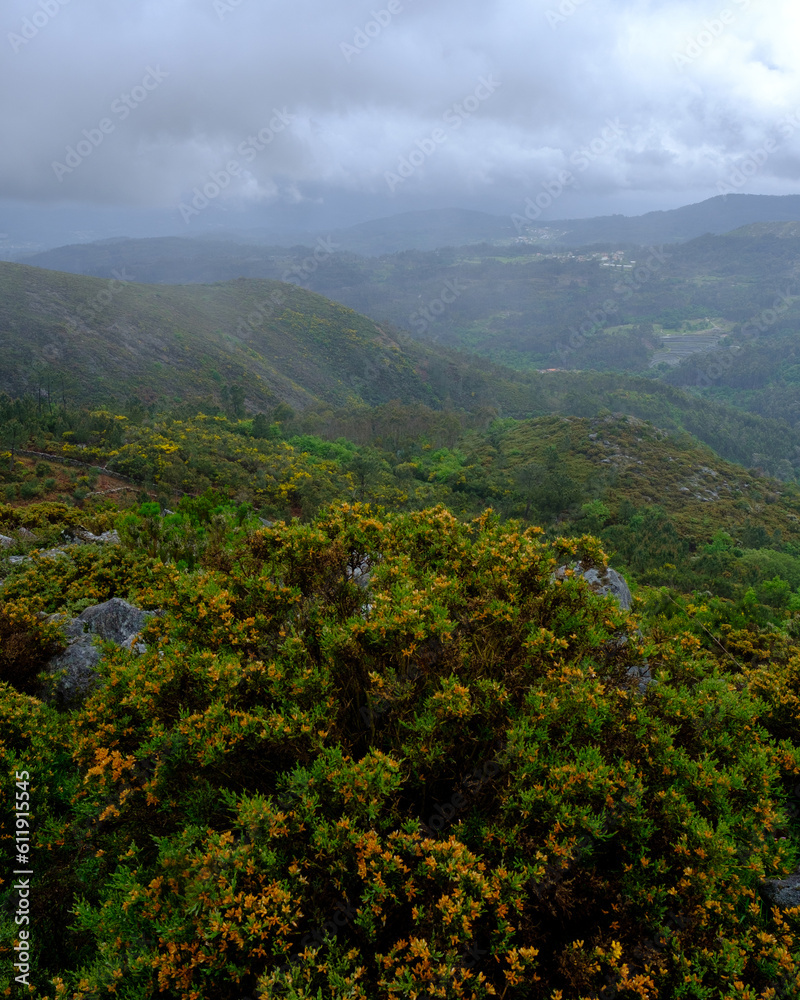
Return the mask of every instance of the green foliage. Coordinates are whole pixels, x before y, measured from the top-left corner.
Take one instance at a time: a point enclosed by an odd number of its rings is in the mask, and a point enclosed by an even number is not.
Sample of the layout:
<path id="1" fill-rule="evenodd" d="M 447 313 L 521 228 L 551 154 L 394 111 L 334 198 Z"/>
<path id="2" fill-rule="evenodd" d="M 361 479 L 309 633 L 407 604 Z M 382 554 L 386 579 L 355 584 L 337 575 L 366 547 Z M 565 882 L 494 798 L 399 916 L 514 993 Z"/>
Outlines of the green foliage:
<path id="1" fill-rule="evenodd" d="M 9 684 L 21 693 L 28 694 L 38 693 L 40 687 L 38 677 L 48 659 L 63 645 L 63 640 L 55 626 L 43 624 L 33 611 L 39 602 L 34 600 L 24 601 L 6 601 L 0 608 L 0 681 Z"/>
<path id="2" fill-rule="evenodd" d="M 367 1000 L 424 994 L 589 999 L 614 985 L 620 996 L 668 998 L 747 989 L 765 999 L 783 964 L 800 959 L 800 922 L 757 904 L 760 877 L 784 873 L 800 854 L 800 832 L 784 808 L 784 782 L 799 774 L 797 647 L 789 634 L 765 630 L 742 670 L 745 628 L 724 630 L 722 605 L 630 616 L 558 566 L 606 561 L 596 539 L 552 536 L 489 512 L 462 521 L 444 508 L 387 513 L 359 504 L 337 503 L 311 521 L 261 525 L 249 507 L 212 493 L 183 500 L 172 515 L 150 501 L 121 516 L 119 548 L 70 547 L 67 556 L 18 568 L 1 591 L 36 629 L 33 607 L 67 611 L 114 593 L 163 612 L 146 627 L 144 654 L 106 647 L 100 669 L 103 682 L 80 707 L 59 713 L 0 685 L 7 774 L 23 759 L 37 767 L 35 849 L 42 927 L 58 920 L 58 949 L 37 952 L 34 995 L 41 997 L 226 997 L 238 993 L 303 997 L 349 995 Z M 192 568 L 168 557 L 173 536 L 193 529 L 209 539 Z M 658 682 L 642 699 L 628 679 L 628 669 L 646 658 Z M 731 541 L 718 533 L 708 548 L 729 556 Z M 731 656 L 709 639 L 701 624 L 731 646 Z M 669 930 L 669 948 L 654 944 Z"/>
<path id="3" fill-rule="evenodd" d="M 283 416 L 292 426 L 260 437 L 247 419 L 151 413 L 135 425 L 103 411 L 74 415 L 66 440 L 43 442 L 52 456 L 153 478 L 158 494 L 122 511 L 86 496 L 86 511 L 64 504 L 0 505 L 0 530 L 35 532 L 14 547 L 31 561 L 4 568 L 0 599 L 14 612 L 6 656 L 20 690 L 0 686 L 0 711 L 15 753 L 44 762 L 40 833 L 42 926 L 57 928 L 58 951 L 37 961 L 39 997 L 131 996 L 228 997 L 231 989 L 310 998 L 347 993 L 369 1000 L 429 992 L 551 1000 L 554 992 L 587 1000 L 612 985 L 628 1000 L 649 980 L 651 1000 L 743 987 L 766 998 L 786 957 L 800 958 L 798 921 L 757 906 L 760 877 L 786 872 L 799 856 L 800 831 L 784 797 L 800 768 L 796 697 L 800 604 L 800 498 L 794 488 L 723 462 L 691 439 L 621 415 L 497 420 L 392 406 L 332 416 Z M 60 711 L 24 697 L 49 652 L 39 612 L 76 612 L 117 595 L 161 614 L 146 627 L 144 655 L 106 647 L 100 669 L 104 683 L 79 707 Z M 643 614 L 630 617 L 558 567 L 609 562 L 629 573 Z M 112 528 L 120 531 L 121 546 L 65 544 L 60 532 Z M 627 673 L 646 660 L 659 683 L 641 700 Z M 74 467 L 74 482 L 86 490 L 91 469 Z M 32 711 L 41 733 L 13 721 Z M 32 459 L 19 459 L 23 486 Z"/>

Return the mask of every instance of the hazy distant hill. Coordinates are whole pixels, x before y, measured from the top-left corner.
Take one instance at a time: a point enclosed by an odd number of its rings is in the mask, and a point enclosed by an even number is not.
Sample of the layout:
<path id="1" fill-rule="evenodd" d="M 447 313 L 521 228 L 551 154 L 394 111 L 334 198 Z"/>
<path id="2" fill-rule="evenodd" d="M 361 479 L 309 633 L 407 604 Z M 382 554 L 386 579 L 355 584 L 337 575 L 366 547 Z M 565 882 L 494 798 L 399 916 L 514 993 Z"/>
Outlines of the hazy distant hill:
<path id="1" fill-rule="evenodd" d="M 544 225 L 560 232 L 555 240 L 562 245 L 581 246 L 597 243 L 608 243 L 646 245 L 683 242 L 708 233 L 721 234 L 752 223 L 794 221 L 800 218 L 800 196 L 764 196 L 739 194 L 715 197 L 699 203 L 672 210 L 651 212 L 640 216 L 629 217 L 616 215 L 586 219 L 570 219 L 531 223 L 532 227 Z"/>
<path id="2" fill-rule="evenodd" d="M 547 242 L 568 246 L 583 246 L 598 243 L 645 245 L 684 242 L 708 233 L 721 234 L 752 223 L 795 221 L 800 219 L 800 195 L 770 196 L 736 194 L 717 197 L 673 210 L 651 212 L 640 216 L 615 215 L 583 219 L 529 220 L 526 216 L 526 205 L 521 205 L 512 215 L 500 216 L 454 209 L 406 213 L 336 231 L 332 235 L 341 249 L 367 255 L 377 255 L 407 250 L 431 250 L 443 247 L 455 247 L 481 242 L 506 242 L 526 234 L 519 217 L 530 223 L 530 230 L 546 229 Z"/>
<path id="3" fill-rule="evenodd" d="M 157 237 L 144 239 L 119 239 L 63 246 L 28 257 L 23 263 L 51 270 L 109 278 L 117 275 L 125 280 L 148 284 L 177 284 L 210 283 L 241 277 L 264 278 L 278 278 L 291 262 L 290 252 L 286 248 L 249 245 L 220 240 L 195 239 L 178 237 Z"/>
<path id="4" fill-rule="evenodd" d="M 790 221 L 786 222 L 763 222 L 748 224 L 727 234 L 732 237 L 753 239 L 772 236 L 782 239 L 800 239 L 800 221 Z"/>
<path id="5" fill-rule="evenodd" d="M 513 240 L 518 235 L 510 217 L 456 209 L 411 212 L 367 222 L 333 233 L 333 239 L 345 250 L 366 255 L 378 255 L 406 250 L 433 250 L 443 247 L 457 247 L 475 243 Z"/>
<path id="6" fill-rule="evenodd" d="M 385 325 L 391 324 L 423 339 L 474 351 L 513 367 L 644 371 L 657 359 L 663 334 L 727 330 L 761 313 L 795 280 L 800 253 L 797 223 L 759 223 L 721 235 L 705 235 L 664 249 L 657 257 L 629 248 L 614 265 L 599 252 L 550 247 L 546 255 L 541 248 L 522 245 L 497 247 L 487 243 L 435 251 L 409 251 L 377 258 L 326 249 L 260 247 L 219 241 L 180 239 L 122 240 L 60 248 L 32 258 L 38 265 L 60 270 L 145 283 L 209 283 L 244 278 L 296 281 Z M 794 305 L 781 322 L 795 322 L 799 313 Z M 590 331 L 576 340 L 576 330 Z"/>
<path id="7" fill-rule="evenodd" d="M 391 398 L 425 400 L 431 396 L 406 353 L 373 322 L 351 310 L 293 285 L 266 281 L 245 281 L 205 286 L 152 286 L 54 272 L 0 261 L 0 389 L 12 395 L 26 393 L 35 385 L 50 385 L 55 392 L 65 376 L 73 402 L 124 400 L 131 393 L 145 400 L 217 399 L 224 386 L 241 385 L 247 404 L 255 410 L 282 401 L 301 407 L 322 400 L 339 405 L 383 401 Z"/>
<path id="8" fill-rule="evenodd" d="M 191 239 L 166 237 L 150 240 L 109 240 L 47 251 L 25 257 L 23 262 L 90 274 L 88 261 L 121 261 L 125 243 L 158 247 L 163 277 L 141 277 L 137 280 L 174 282 L 175 260 L 200 258 L 208 252 L 200 248 L 215 248 L 220 260 L 233 256 L 259 261 L 266 247 L 317 246 L 317 240 L 332 241 L 336 250 L 371 256 L 414 250 L 428 251 L 444 247 L 459 247 L 479 243 L 508 244 L 522 237 L 548 236 L 544 244 L 576 247 L 598 243 L 644 245 L 684 242 L 708 233 L 721 234 L 755 223 L 792 222 L 800 219 L 800 196 L 722 195 L 694 205 L 632 217 L 616 215 L 586 219 L 525 220 L 526 205 L 519 205 L 514 218 L 458 209 L 433 210 L 404 213 L 325 233 L 299 233 L 283 235 L 257 230 L 226 233 L 223 237 Z M 232 244 L 241 244 L 236 252 L 229 249 Z"/>

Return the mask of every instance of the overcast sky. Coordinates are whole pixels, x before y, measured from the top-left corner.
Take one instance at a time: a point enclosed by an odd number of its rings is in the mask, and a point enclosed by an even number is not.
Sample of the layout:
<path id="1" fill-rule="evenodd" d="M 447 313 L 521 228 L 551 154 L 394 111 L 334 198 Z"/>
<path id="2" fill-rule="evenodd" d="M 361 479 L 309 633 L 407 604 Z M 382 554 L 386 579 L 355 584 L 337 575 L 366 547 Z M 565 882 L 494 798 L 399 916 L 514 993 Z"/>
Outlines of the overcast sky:
<path id="1" fill-rule="evenodd" d="M 542 218 L 560 218 L 676 207 L 717 195 L 721 184 L 741 193 L 800 193 L 800 7 L 792 0 L 373 0 L 6 0 L 2 14 L 0 196 L 8 219 L 85 206 L 87 220 L 121 209 L 147 220 L 155 209 L 180 232 L 226 211 L 237 218 L 346 218 L 354 222 L 422 207 L 464 206 L 500 213 L 523 212 L 527 198 L 554 199 Z"/>

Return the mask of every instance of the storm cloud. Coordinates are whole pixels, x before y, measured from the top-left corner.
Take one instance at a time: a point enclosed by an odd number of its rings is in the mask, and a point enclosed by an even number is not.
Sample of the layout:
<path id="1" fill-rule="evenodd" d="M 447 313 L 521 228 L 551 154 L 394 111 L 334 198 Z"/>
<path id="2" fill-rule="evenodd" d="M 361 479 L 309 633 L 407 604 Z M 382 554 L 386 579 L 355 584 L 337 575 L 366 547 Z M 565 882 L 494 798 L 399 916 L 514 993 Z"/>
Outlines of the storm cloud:
<path id="1" fill-rule="evenodd" d="M 364 200 L 373 216 L 431 204 L 480 206 L 513 212 L 559 188 L 543 217 L 645 211 L 710 198 L 724 190 L 771 194 L 797 193 L 800 138 L 799 10 L 791 0 L 305 0 L 139 0 L 10 0 L 2 14 L 0 194 L 8 204 L 112 206 L 169 211 L 188 226 L 210 207 L 287 207 Z"/>

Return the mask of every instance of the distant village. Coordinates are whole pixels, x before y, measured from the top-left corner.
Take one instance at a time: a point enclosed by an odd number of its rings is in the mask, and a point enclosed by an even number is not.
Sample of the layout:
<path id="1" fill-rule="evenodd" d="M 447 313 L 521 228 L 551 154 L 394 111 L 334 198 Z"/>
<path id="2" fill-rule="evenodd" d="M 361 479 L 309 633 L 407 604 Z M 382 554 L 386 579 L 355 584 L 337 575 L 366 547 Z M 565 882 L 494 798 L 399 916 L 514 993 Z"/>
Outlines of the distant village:
<path id="1" fill-rule="evenodd" d="M 602 266 L 626 269 L 635 267 L 636 261 L 625 260 L 625 251 L 620 250 L 611 252 L 587 252 L 584 248 L 583 252 L 578 253 L 566 249 L 555 253 L 540 252 L 543 258 L 585 262 L 590 261 L 599 261 Z M 556 239 L 565 232 L 544 228 L 529 231 L 527 235 L 517 237 L 512 241 L 516 245 L 525 245 L 535 247 L 544 241 Z"/>

